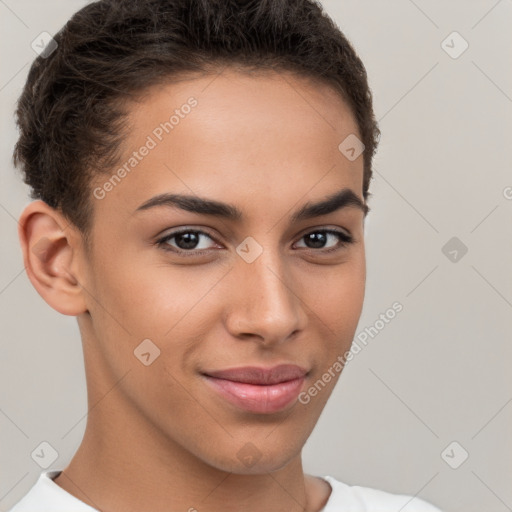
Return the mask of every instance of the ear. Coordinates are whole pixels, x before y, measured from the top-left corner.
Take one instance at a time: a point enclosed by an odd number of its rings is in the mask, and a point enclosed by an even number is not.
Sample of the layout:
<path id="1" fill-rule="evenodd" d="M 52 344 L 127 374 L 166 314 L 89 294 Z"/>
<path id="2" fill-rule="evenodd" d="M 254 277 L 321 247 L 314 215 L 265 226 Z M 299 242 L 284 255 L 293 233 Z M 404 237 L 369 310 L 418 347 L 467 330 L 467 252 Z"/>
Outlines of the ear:
<path id="1" fill-rule="evenodd" d="M 66 315 L 76 316 L 87 311 L 79 270 L 81 239 L 76 230 L 58 211 L 52 208 L 43 201 L 38 200 L 29 204 L 22 213 L 19 219 L 18 233 L 26 272 L 31 282 L 43 299 L 55 310 Z"/>

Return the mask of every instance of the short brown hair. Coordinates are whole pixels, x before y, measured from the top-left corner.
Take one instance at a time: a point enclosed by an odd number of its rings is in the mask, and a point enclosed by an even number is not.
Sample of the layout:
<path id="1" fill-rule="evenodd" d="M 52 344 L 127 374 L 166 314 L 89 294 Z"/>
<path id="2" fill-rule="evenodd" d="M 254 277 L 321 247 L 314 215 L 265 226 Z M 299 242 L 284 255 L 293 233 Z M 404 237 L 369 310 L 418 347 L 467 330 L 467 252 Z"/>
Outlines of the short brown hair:
<path id="1" fill-rule="evenodd" d="M 372 161 L 380 133 L 373 113 L 372 98 L 364 66 L 348 40 L 315 0 L 100 0 L 86 6 L 76 13 L 54 37 L 58 46 L 50 55 L 37 57 L 31 67 L 16 109 L 16 119 L 20 134 L 13 156 L 15 166 L 21 165 L 25 183 L 31 186 L 31 199 L 40 199 L 59 211 L 82 232 L 87 241 L 90 232 L 93 211 L 90 196 L 90 182 L 95 175 L 108 172 L 116 163 L 123 136 L 123 100 L 155 84 L 171 80 L 180 73 L 205 72 L 215 66 L 234 65 L 242 68 L 286 70 L 324 82 L 340 93 L 354 114 L 364 146 L 363 197 L 367 199 L 372 172 Z"/>

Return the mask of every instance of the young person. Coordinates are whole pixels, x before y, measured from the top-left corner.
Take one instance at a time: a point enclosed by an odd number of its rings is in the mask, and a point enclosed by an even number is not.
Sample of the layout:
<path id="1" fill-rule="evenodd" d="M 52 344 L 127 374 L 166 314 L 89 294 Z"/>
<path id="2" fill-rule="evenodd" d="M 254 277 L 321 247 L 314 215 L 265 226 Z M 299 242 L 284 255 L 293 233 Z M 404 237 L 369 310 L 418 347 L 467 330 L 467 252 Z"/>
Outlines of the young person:
<path id="1" fill-rule="evenodd" d="M 83 345 L 89 405 L 84 439 L 67 468 L 45 472 L 11 512 L 78 511 L 130 512 L 141 511 L 384 511 L 435 512 L 439 509 L 418 498 L 342 483 L 332 477 L 304 475 L 300 454 L 341 373 L 362 309 L 365 285 L 364 222 L 378 132 L 365 70 L 351 45 L 318 4 L 308 0 L 107 0 L 91 3 L 76 13 L 33 63 L 16 111 L 20 135 L 14 155 L 34 198 L 19 218 L 19 233 L 27 274 L 39 294 L 55 311 L 77 317 Z"/>

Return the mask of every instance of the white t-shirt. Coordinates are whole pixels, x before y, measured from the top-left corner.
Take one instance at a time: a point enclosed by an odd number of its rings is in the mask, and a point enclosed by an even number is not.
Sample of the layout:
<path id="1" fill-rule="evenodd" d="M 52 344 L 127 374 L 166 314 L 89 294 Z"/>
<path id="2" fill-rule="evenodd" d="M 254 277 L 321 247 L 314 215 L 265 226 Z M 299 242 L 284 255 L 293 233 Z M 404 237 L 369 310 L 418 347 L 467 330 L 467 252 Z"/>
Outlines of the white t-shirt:
<path id="1" fill-rule="evenodd" d="M 394 494 L 371 488 L 356 486 L 350 486 L 337 480 L 330 476 L 325 476 L 322 478 L 330 484 L 332 491 L 328 501 L 320 512 L 442 512 L 438 508 L 418 498 L 406 495 Z M 88 505 L 66 491 L 53 481 L 62 471 L 54 470 L 42 473 L 37 481 L 25 496 L 12 508 L 7 512 L 99 512 L 94 508 Z"/>

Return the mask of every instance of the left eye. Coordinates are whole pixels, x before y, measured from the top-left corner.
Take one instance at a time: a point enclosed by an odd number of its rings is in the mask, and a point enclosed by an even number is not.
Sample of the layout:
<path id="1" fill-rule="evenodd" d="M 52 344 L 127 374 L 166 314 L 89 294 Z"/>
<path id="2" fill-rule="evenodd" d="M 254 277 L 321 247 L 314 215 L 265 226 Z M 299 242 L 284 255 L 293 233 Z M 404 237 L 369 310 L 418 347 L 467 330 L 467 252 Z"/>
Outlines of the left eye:
<path id="1" fill-rule="evenodd" d="M 305 247 L 309 249 L 326 249 L 329 251 L 337 249 L 335 248 L 340 248 L 348 244 L 353 242 L 353 237 L 341 231 L 333 230 L 319 230 L 308 233 L 299 240 L 304 240 L 306 243 Z M 331 245 L 325 246 L 329 241 L 333 242 Z"/>

